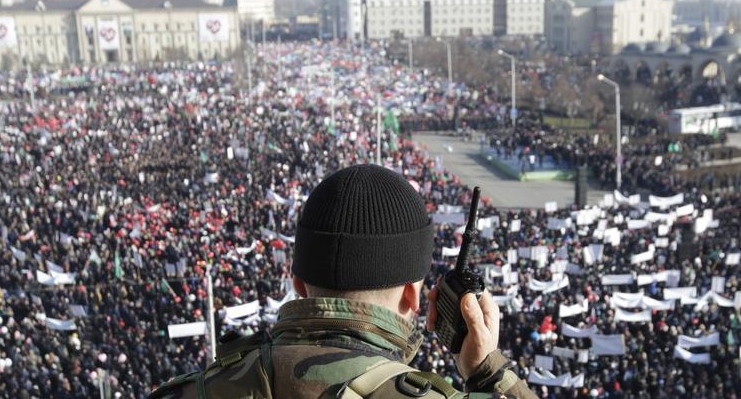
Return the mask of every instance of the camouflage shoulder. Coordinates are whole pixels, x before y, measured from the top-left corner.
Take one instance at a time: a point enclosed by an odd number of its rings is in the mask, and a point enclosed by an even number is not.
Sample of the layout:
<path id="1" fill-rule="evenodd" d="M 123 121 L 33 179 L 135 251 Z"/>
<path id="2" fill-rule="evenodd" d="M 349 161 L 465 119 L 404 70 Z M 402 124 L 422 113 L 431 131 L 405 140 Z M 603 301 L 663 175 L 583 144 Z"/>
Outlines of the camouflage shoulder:
<path id="1" fill-rule="evenodd" d="M 173 377 L 171 379 L 157 387 L 146 399 L 206 399 L 201 394 L 200 396 L 197 386 L 203 382 L 203 373 L 199 371 Z"/>

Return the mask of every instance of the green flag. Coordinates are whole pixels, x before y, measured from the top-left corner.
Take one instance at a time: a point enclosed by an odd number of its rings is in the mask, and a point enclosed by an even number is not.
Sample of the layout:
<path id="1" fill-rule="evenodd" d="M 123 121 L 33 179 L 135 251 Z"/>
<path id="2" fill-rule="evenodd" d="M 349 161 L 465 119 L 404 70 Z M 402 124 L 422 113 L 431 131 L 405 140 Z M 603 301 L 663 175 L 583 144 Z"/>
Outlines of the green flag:
<path id="1" fill-rule="evenodd" d="M 114 277 L 117 279 L 121 279 L 123 276 L 123 269 L 122 271 L 120 256 L 118 251 L 115 252 L 114 261 Z"/>
<path id="2" fill-rule="evenodd" d="M 395 134 L 399 134 L 400 126 L 397 118 L 395 114 L 390 110 L 386 112 L 383 123 L 385 129 L 389 129 Z"/>
<path id="3" fill-rule="evenodd" d="M 176 296 L 175 292 L 167 281 L 166 279 L 162 279 L 160 285 L 160 290 L 164 293 L 169 293 L 173 295 L 174 296 Z"/>

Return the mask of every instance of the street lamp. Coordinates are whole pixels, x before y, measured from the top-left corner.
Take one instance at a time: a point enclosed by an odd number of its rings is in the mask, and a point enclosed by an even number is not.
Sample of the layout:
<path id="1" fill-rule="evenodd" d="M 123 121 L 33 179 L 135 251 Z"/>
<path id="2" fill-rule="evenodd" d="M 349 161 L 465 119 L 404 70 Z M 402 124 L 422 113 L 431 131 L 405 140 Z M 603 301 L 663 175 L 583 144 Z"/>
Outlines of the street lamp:
<path id="1" fill-rule="evenodd" d="M 452 61 L 451 46 L 450 42 L 449 42 L 438 37 L 436 41 L 444 43 L 446 46 L 447 53 L 448 73 L 448 77 L 449 85 L 452 85 L 453 81 L 452 74 Z"/>
<path id="2" fill-rule="evenodd" d="M 611 86 L 615 89 L 616 125 L 616 156 L 615 160 L 616 164 L 616 184 L 618 191 L 621 186 L 622 150 L 621 149 L 621 116 L 620 93 L 620 88 L 618 83 L 604 76 L 603 74 L 598 74 L 598 80 Z"/>
<path id="3" fill-rule="evenodd" d="M 409 38 L 408 43 L 408 53 L 409 69 L 412 70 L 413 70 L 413 43 L 412 38 Z"/>
<path id="4" fill-rule="evenodd" d="M 516 126 L 517 113 L 516 102 L 516 66 L 515 62 L 516 60 L 515 56 L 504 51 L 500 49 L 497 53 L 510 59 L 511 65 L 511 114 L 512 124 L 513 130 Z"/>

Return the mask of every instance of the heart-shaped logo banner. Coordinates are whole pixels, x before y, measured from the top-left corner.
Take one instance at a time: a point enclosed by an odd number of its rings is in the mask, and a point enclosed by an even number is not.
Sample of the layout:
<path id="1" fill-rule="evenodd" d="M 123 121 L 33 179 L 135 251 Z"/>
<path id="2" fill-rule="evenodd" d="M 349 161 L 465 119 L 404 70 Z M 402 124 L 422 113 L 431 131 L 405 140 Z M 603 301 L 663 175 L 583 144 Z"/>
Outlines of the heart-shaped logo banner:
<path id="1" fill-rule="evenodd" d="M 109 42 L 110 42 L 115 39 L 116 35 L 116 30 L 112 28 L 108 27 L 100 29 L 100 36 L 105 40 Z"/>
<path id="2" fill-rule="evenodd" d="M 212 33 L 215 34 L 219 32 L 221 28 L 221 23 L 219 20 L 213 19 L 212 20 L 208 20 L 206 24 L 206 28 Z"/>

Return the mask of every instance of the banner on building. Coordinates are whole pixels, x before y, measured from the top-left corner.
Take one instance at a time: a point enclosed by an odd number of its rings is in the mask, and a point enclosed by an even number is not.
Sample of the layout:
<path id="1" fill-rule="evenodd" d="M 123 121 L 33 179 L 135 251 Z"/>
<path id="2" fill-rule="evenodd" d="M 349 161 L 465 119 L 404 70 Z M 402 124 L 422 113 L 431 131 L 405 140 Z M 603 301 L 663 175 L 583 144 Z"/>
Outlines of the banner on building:
<path id="1" fill-rule="evenodd" d="M 17 35 L 16 30 L 15 21 L 13 17 L 0 17 L 0 48 L 7 47 L 14 47 L 18 45 Z"/>
<path id="2" fill-rule="evenodd" d="M 228 41 L 229 37 L 229 23 L 227 14 L 199 14 L 199 37 L 202 42 L 221 42 Z"/>
<path id="3" fill-rule="evenodd" d="M 117 20 L 100 20 L 97 22 L 98 32 L 98 39 L 100 50 L 118 50 L 120 46 L 119 29 Z"/>

